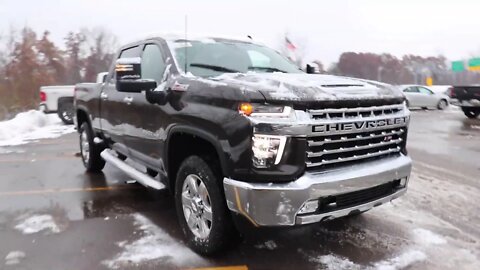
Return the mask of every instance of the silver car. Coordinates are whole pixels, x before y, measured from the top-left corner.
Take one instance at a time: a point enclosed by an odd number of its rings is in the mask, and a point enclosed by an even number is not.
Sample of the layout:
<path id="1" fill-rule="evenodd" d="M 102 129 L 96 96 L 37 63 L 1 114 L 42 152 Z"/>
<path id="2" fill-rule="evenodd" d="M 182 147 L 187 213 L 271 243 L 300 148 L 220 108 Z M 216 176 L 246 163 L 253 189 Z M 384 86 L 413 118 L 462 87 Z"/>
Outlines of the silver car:
<path id="1" fill-rule="evenodd" d="M 445 109 L 449 104 L 449 97 L 442 93 L 436 93 L 424 86 L 418 85 L 403 85 L 399 87 L 405 95 L 407 100 L 408 107 L 413 108 L 435 108 L 441 110 Z"/>

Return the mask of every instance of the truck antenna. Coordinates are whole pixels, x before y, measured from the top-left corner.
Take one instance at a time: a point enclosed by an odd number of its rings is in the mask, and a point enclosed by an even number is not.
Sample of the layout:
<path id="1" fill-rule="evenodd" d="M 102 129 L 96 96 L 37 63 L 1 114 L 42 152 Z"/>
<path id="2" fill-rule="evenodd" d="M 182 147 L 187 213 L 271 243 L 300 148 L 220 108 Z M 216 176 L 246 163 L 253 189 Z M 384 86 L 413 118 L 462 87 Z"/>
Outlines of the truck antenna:
<path id="1" fill-rule="evenodd" d="M 186 75 L 188 72 L 188 67 L 187 46 L 187 29 L 188 31 L 187 26 L 188 24 L 187 15 L 185 15 L 185 32 L 184 47 L 185 59 L 185 63 L 184 67 Z"/>

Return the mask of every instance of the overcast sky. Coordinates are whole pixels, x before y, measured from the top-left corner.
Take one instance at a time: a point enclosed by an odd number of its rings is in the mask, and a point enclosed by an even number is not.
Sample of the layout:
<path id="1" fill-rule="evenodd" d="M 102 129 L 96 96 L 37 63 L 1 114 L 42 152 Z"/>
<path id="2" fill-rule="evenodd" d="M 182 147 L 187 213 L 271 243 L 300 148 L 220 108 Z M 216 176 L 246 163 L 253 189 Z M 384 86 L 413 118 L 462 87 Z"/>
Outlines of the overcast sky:
<path id="1" fill-rule="evenodd" d="M 382 53 L 387 52 L 399 56 L 409 53 L 425 56 L 443 54 L 453 60 L 465 58 L 474 55 L 480 56 L 480 0 L 332 0 L 328 1 L 316 0 L 266 1 L 256 0 L 177 0 L 171 1 L 149 0 L 45 0 L 38 1 L 12 0 L 0 0 L 0 33 L 6 34 L 11 25 L 18 28 L 27 25 L 39 32 L 47 29 L 51 31 L 53 40 L 60 42 L 67 32 L 85 27 L 104 27 L 117 35 L 120 43 L 130 41 L 144 33 L 161 32 L 184 32 L 184 16 L 188 15 L 188 28 L 190 33 L 215 34 L 223 34 L 231 36 L 243 36 L 250 35 L 278 49 L 283 33 L 290 32 L 292 41 L 306 47 L 307 59 L 318 59 L 327 64 L 336 61 L 341 53 L 346 51 Z"/>

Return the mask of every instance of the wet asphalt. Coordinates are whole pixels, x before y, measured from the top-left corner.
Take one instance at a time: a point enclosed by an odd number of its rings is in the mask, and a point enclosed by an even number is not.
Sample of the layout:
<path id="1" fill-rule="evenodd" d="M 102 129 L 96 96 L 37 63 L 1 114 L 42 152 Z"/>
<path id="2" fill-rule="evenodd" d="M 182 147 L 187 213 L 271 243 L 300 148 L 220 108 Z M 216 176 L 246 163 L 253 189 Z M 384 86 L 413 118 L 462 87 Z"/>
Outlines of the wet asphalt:
<path id="1" fill-rule="evenodd" d="M 235 269 L 351 269 L 377 268 L 383 264 L 408 269 L 475 269 L 480 261 L 480 129 L 480 119 L 467 119 L 457 108 L 444 111 L 413 111 L 408 141 L 409 152 L 415 163 L 408 193 L 396 202 L 376 208 L 360 216 L 340 219 L 293 229 L 254 229 L 244 223 L 241 229 L 244 235 L 237 246 L 212 258 L 195 257 L 183 244 L 171 195 L 166 191 L 154 191 L 135 184 L 127 184 L 128 177 L 110 165 L 106 166 L 103 174 L 86 174 L 78 154 L 78 140 L 76 132 L 56 139 L 47 139 L 20 146 L 5 147 L 10 153 L 0 154 L 0 269 L 193 269 L 201 267 L 215 267 Z M 17 226 L 33 216 L 51 216 L 56 227 L 28 234 Z M 157 235 L 155 241 L 164 243 L 153 244 L 144 249 L 131 245 L 148 234 Z M 126 260 L 109 264 L 124 253 L 154 253 L 143 259 Z M 147 218 L 157 229 L 150 231 L 138 224 L 137 215 Z M 434 237 L 418 236 L 419 229 L 429 231 L 444 240 L 433 241 Z M 17 261 L 5 258 L 13 251 L 21 251 Z M 155 256 L 155 249 L 170 249 L 167 253 Z"/>

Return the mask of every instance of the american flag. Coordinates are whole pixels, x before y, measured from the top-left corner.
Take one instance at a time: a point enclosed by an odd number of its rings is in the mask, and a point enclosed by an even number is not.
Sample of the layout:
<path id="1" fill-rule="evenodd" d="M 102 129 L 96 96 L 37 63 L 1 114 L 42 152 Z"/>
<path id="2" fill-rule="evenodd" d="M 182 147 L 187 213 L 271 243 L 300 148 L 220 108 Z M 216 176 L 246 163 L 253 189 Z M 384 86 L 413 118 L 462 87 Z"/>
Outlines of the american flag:
<path id="1" fill-rule="evenodd" d="M 291 51 L 295 51 L 296 50 L 296 46 L 287 38 L 289 37 L 285 37 L 285 41 L 287 49 Z"/>

